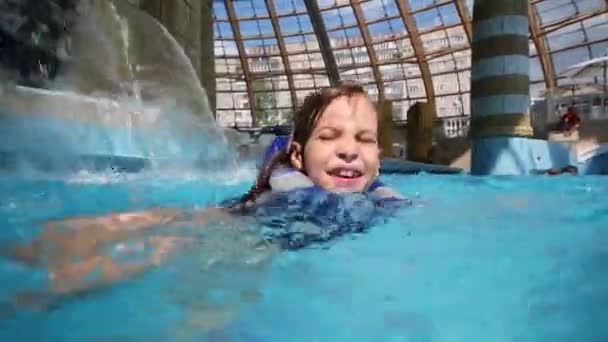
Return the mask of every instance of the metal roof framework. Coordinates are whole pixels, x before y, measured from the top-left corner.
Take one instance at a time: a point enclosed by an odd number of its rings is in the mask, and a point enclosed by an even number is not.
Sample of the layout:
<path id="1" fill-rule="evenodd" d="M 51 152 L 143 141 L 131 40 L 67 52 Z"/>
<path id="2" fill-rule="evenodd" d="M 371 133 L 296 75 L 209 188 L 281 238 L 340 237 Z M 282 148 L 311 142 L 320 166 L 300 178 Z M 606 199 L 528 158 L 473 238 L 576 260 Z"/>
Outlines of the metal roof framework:
<path id="1" fill-rule="evenodd" d="M 214 27 L 217 85 L 217 113 L 253 112 L 262 107 L 277 114 L 293 112 L 309 92 L 335 84 L 340 80 L 356 80 L 365 86 L 374 100 L 390 100 L 400 104 L 401 111 L 394 113 L 396 121 L 403 118 L 405 109 L 419 100 L 438 106 L 439 117 L 443 107 L 458 106 L 462 116 L 469 113 L 472 0 L 214 0 Z M 530 25 L 531 97 L 560 85 L 559 73 L 570 65 L 608 54 L 608 0 L 529 0 Z M 264 95 L 275 96 L 273 106 L 264 106 Z M 260 81 L 266 85 L 258 90 Z"/>

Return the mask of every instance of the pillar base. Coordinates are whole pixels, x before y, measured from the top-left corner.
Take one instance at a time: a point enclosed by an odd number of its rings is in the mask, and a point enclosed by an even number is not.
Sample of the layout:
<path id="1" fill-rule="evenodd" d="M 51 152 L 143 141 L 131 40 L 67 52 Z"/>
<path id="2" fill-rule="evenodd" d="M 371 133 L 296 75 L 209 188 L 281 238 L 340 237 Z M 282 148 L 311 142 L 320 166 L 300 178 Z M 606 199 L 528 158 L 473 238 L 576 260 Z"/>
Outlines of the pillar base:
<path id="1" fill-rule="evenodd" d="M 476 175 L 526 175 L 556 167 L 560 168 L 570 165 L 574 165 L 575 159 L 574 148 L 572 144 L 522 137 L 490 137 L 486 138 L 477 138 L 473 140 L 471 174 Z"/>

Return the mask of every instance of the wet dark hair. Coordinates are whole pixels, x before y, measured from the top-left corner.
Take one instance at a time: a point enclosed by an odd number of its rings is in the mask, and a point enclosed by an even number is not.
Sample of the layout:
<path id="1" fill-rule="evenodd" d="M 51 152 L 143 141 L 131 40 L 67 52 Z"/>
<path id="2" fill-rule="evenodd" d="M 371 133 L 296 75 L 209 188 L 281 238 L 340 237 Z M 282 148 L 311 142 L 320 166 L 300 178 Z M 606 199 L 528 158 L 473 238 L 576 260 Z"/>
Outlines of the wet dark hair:
<path id="1" fill-rule="evenodd" d="M 305 98 L 303 104 L 295 114 L 294 117 L 292 136 L 293 142 L 297 142 L 303 150 L 308 141 L 317 123 L 325 109 L 336 99 L 344 96 L 351 97 L 357 95 L 363 95 L 367 96 L 365 89 L 358 83 L 342 83 L 335 87 L 325 88 L 310 94 Z M 255 201 L 260 194 L 271 189 L 270 184 L 270 177 L 273 170 L 280 165 L 286 165 L 290 163 L 290 156 L 293 151 L 293 146 L 288 146 L 287 148 L 278 153 L 262 166 L 255 183 L 247 193 L 241 197 L 237 204 L 244 204 Z"/>

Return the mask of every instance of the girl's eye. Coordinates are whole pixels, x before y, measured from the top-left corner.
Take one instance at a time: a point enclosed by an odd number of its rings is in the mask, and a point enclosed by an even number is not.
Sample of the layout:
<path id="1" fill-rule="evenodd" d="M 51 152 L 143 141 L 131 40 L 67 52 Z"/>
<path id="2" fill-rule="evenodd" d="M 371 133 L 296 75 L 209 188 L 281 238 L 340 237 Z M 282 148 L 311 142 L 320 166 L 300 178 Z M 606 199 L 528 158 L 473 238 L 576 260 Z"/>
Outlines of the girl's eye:
<path id="1" fill-rule="evenodd" d="M 363 137 L 362 136 L 359 140 L 364 143 L 377 143 L 377 139 L 373 137 L 367 136 Z"/>
<path id="2" fill-rule="evenodd" d="M 320 135 L 319 138 L 321 140 L 329 140 L 333 139 L 333 136 L 329 135 Z"/>

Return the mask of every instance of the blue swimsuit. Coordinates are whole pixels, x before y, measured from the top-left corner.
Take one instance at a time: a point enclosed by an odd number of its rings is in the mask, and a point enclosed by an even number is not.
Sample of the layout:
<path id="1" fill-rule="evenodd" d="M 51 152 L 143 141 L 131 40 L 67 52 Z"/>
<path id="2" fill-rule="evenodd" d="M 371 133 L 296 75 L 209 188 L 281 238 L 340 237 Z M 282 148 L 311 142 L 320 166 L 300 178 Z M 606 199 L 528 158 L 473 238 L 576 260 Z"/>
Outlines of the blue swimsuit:
<path id="1" fill-rule="evenodd" d="M 270 176 L 270 185 L 272 190 L 261 194 L 252 205 L 243 210 L 243 214 L 254 216 L 262 226 L 264 238 L 277 244 L 285 249 L 297 249 L 305 247 L 311 244 L 330 240 L 347 233 L 364 231 L 374 224 L 389 217 L 400 207 L 412 203 L 376 179 L 365 192 L 355 193 L 334 193 L 327 191 L 316 185 L 303 173 L 288 167 L 277 167 Z M 266 161 L 270 158 L 267 152 Z"/>

